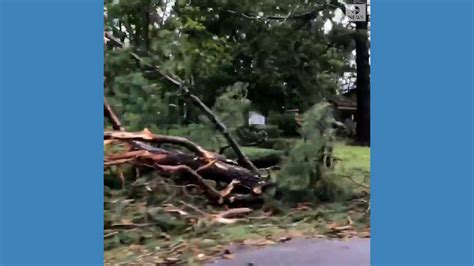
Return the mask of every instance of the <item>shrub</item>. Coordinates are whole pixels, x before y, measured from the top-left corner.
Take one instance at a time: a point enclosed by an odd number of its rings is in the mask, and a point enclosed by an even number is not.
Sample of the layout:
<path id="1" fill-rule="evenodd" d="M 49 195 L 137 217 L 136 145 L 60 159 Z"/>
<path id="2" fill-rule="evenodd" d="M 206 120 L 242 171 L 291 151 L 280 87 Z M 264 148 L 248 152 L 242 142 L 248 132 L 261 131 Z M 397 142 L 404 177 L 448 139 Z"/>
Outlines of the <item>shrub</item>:
<path id="1" fill-rule="evenodd" d="M 313 106 L 304 115 L 304 120 L 300 132 L 302 139 L 296 141 L 295 145 L 290 149 L 288 159 L 281 171 L 276 177 L 278 188 L 283 194 L 285 199 L 289 201 L 315 201 L 313 200 L 327 201 L 336 200 L 340 194 L 340 190 L 332 181 L 327 173 L 330 166 L 334 133 L 332 126 L 335 120 L 332 113 L 332 109 L 328 103 L 323 102 Z"/>
<path id="2" fill-rule="evenodd" d="M 268 120 L 267 118 L 269 124 L 277 126 L 280 131 L 281 129 L 281 134 L 285 136 L 298 136 L 298 125 L 294 113 L 286 113 L 280 114 L 282 113 L 271 112 L 268 117 Z"/>

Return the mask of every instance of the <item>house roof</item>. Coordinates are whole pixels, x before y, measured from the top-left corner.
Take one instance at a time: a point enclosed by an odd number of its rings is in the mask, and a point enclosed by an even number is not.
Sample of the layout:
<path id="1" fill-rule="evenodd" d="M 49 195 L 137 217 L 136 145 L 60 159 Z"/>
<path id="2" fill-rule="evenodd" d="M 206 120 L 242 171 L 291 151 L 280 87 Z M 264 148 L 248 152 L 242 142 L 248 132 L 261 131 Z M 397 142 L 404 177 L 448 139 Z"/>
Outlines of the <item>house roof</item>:
<path id="1" fill-rule="evenodd" d="M 326 97 L 328 101 L 336 105 L 338 108 L 343 109 L 356 109 L 357 107 L 357 102 L 352 98 L 348 96 L 344 95 L 335 95 L 333 96 L 328 96 Z"/>

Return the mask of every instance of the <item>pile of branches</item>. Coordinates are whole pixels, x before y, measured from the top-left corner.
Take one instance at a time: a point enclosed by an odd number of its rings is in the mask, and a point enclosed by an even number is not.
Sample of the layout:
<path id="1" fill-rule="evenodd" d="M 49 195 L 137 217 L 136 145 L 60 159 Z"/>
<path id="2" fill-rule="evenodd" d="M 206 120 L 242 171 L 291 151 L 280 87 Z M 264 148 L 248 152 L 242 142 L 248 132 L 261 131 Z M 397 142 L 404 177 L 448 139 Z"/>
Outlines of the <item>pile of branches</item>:
<path id="1" fill-rule="evenodd" d="M 147 128 L 140 132 L 129 132 L 124 129 L 118 117 L 104 98 L 104 115 L 112 125 L 114 130 L 104 132 L 104 145 L 123 144 L 128 148 L 119 153 L 104 155 L 104 168 L 125 164 L 152 169 L 159 172 L 160 176 L 168 177 L 178 174 L 191 184 L 197 185 L 210 202 L 214 204 L 243 205 L 262 201 L 262 191 L 273 184 L 265 179 L 247 157 L 241 155 L 238 160 L 231 160 L 222 155 L 207 150 L 188 139 L 182 137 L 152 134 Z M 222 187 L 211 185 L 205 180 L 211 180 Z M 238 146 L 235 154 L 243 154 Z"/>

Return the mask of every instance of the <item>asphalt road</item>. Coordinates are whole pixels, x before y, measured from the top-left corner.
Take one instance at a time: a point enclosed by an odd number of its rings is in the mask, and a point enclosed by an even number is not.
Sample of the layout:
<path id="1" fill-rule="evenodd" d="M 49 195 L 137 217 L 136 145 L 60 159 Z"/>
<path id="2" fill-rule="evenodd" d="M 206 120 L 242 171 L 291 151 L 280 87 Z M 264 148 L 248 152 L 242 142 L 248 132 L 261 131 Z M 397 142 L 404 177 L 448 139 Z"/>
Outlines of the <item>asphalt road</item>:
<path id="1" fill-rule="evenodd" d="M 207 266 L 270 266 L 276 265 L 287 266 L 304 266 L 308 265 L 315 266 L 370 266 L 370 239 L 366 238 L 360 239 L 354 238 L 345 241 L 332 239 L 297 239 L 276 245 L 261 247 L 262 248 L 248 247 L 243 248 L 233 247 L 230 249 L 235 257 L 230 260 L 219 260 L 209 264 Z"/>

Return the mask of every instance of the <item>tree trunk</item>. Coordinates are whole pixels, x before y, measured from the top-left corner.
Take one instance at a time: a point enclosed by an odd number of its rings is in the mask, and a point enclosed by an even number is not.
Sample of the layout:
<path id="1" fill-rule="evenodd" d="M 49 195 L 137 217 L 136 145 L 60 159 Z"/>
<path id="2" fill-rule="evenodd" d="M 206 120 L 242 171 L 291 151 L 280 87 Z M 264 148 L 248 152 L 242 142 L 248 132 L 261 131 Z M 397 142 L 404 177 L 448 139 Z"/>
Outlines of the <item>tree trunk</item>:
<path id="1" fill-rule="evenodd" d="M 356 139 L 359 144 L 370 146 L 370 76 L 369 53 L 369 43 L 367 31 L 368 27 L 368 22 L 356 22 L 356 28 L 359 33 L 355 38 L 356 52 L 357 82 L 356 80 L 357 104 L 356 122 L 357 120 Z"/>

